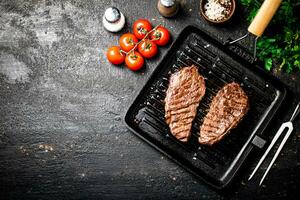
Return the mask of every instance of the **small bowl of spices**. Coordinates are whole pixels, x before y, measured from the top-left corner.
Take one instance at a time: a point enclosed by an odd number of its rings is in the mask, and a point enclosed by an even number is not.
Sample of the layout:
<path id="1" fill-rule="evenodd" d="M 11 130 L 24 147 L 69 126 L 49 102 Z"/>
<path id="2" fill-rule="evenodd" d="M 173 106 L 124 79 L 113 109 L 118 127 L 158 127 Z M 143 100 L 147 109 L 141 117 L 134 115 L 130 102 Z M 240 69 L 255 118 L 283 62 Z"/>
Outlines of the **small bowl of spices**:
<path id="1" fill-rule="evenodd" d="M 216 24 L 220 24 L 228 21 L 233 15 L 235 11 L 236 4 L 235 0 L 201 0 L 200 3 L 200 12 L 201 14 L 204 18 L 206 20 L 209 22 Z"/>

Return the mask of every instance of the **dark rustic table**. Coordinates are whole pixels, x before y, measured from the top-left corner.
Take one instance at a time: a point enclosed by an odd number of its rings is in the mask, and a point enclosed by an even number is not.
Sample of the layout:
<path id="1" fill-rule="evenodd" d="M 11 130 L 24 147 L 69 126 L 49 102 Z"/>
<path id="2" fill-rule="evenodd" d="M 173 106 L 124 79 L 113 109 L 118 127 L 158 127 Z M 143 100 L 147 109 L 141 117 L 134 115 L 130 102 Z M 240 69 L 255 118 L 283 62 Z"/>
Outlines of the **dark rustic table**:
<path id="1" fill-rule="evenodd" d="M 199 0 L 181 0 L 182 8 L 175 18 L 167 19 L 161 18 L 156 8 L 156 0 L 123 1 L 119 0 L 112 1 L 96 0 L 91 1 L 27 0 L 1 0 L 0 5 L 0 193 L 1 199 L 228 199 L 296 199 L 299 194 L 299 156 L 300 120 L 295 121 L 295 130 L 263 185 L 259 188 L 258 183 L 268 163 L 264 163 L 253 180 L 248 182 L 247 177 L 256 164 L 262 153 L 258 151 L 252 154 L 238 175 L 231 187 L 223 191 L 216 191 L 194 177 L 140 140 L 129 131 L 123 121 L 126 110 L 170 46 L 160 49 L 160 54 L 154 60 L 148 60 L 145 68 L 142 72 L 134 73 L 122 66 L 118 67 L 110 65 L 104 56 L 108 47 L 118 43 L 118 39 L 121 34 L 130 31 L 133 21 L 139 18 L 147 18 L 154 24 L 162 23 L 169 28 L 174 39 L 187 24 L 192 23 L 209 32 L 221 41 L 243 35 L 247 29 L 246 14 L 240 6 L 232 22 L 223 26 L 212 26 L 203 21 L 198 14 Z M 288 118 L 300 92 L 299 73 L 289 74 L 276 70 L 271 73 L 290 87 L 291 94 L 284 109 L 269 129 L 267 135 L 271 138 L 282 121 Z M 102 26 L 102 17 L 104 9 L 112 5 L 116 6 L 127 16 L 127 25 L 120 34 L 107 33 Z"/>

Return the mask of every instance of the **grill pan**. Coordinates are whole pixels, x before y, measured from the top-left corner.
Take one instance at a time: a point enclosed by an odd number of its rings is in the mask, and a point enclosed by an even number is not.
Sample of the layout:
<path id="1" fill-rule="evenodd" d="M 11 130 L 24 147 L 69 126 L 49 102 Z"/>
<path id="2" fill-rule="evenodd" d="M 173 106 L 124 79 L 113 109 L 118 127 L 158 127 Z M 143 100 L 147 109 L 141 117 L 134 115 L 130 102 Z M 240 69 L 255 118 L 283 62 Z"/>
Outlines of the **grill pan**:
<path id="1" fill-rule="evenodd" d="M 208 34 L 193 26 L 189 25 L 181 32 L 168 51 L 128 110 L 124 121 L 135 134 L 193 174 L 212 186 L 218 189 L 223 188 L 229 184 L 243 163 L 255 146 L 262 148 L 265 141 L 261 138 L 264 130 L 272 119 L 282 103 L 286 95 L 286 90 L 283 84 L 253 65 L 253 60 L 250 54 L 242 50 L 243 48 L 237 44 L 234 46 L 227 46 L 210 37 Z M 192 64 L 197 66 L 200 74 L 205 78 L 206 86 L 206 93 L 198 108 L 197 114 L 192 126 L 192 135 L 190 139 L 187 143 L 182 143 L 172 136 L 164 118 L 164 100 L 169 81 L 170 75 L 186 66 L 190 66 Z M 222 140 L 217 144 L 211 147 L 205 146 L 198 143 L 199 129 L 204 117 L 208 111 L 212 99 L 221 88 L 226 84 L 234 81 L 239 83 L 247 94 L 250 102 L 250 110 L 238 126 L 234 129 Z"/>

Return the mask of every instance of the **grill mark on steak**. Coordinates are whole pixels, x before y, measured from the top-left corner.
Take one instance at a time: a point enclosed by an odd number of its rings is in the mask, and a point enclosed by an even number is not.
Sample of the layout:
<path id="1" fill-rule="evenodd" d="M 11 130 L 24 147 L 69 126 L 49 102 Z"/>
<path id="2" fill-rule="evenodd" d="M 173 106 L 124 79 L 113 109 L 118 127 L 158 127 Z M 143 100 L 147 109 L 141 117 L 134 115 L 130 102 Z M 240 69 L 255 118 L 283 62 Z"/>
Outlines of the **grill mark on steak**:
<path id="1" fill-rule="evenodd" d="M 176 132 L 183 130 L 187 127 L 189 127 L 189 124 L 192 123 L 193 119 L 190 120 L 185 122 L 184 122 L 181 124 L 174 126 L 172 126 L 172 129 L 174 133 L 178 133 Z"/>
<path id="2" fill-rule="evenodd" d="M 240 99 L 240 101 L 238 101 L 235 99 L 231 100 L 238 105 L 244 106 L 243 105 L 249 100 L 244 99 Z"/>
<path id="3" fill-rule="evenodd" d="M 210 114 L 206 116 L 207 120 L 211 120 L 212 121 L 215 123 L 218 123 L 223 120 L 221 119 L 216 119 L 212 116 L 218 115 L 215 113 L 214 114 Z M 230 111 L 224 111 L 224 114 L 229 115 L 230 118 L 230 116 L 235 117 L 234 113 L 237 112 L 241 111 L 239 110 L 241 109 L 236 109 L 232 108 L 234 109 Z"/>
<path id="4" fill-rule="evenodd" d="M 187 114 L 184 118 L 180 118 L 174 119 L 173 123 L 174 122 L 178 122 L 176 121 L 189 119 L 194 116 L 193 115 L 193 114 Z"/>
<path id="5" fill-rule="evenodd" d="M 166 93 L 165 102 L 165 117 L 166 121 L 170 128 L 171 134 L 175 136 L 179 140 L 183 142 L 187 141 L 191 135 L 192 123 L 196 115 L 198 106 L 200 101 L 205 93 L 205 85 L 204 78 L 199 74 L 196 66 L 192 65 L 192 66 L 183 68 L 179 71 L 172 74 L 169 81 L 169 85 Z"/>
<path id="6" fill-rule="evenodd" d="M 177 115 L 180 115 L 185 114 L 190 112 L 190 109 L 188 109 L 188 106 L 185 107 L 177 111 L 175 110 L 176 111 L 171 110 L 167 113 L 165 115 L 166 120 L 170 120 L 168 119 L 172 116 L 170 115 L 173 115 L 173 120 L 176 121 L 177 117 Z M 168 122 L 167 122 L 168 124 L 170 123 Z M 167 110 L 166 108 L 165 110 Z"/>
<path id="7" fill-rule="evenodd" d="M 174 94 L 173 92 L 174 97 L 173 99 L 175 100 L 169 101 L 171 102 L 167 105 L 165 106 L 169 106 L 168 107 L 175 104 L 180 104 L 180 102 L 186 100 L 185 96 L 189 93 L 195 94 L 192 96 L 190 96 L 190 98 L 197 97 L 197 95 L 198 87 L 195 87 L 194 90 L 190 91 L 189 88 L 190 90 L 191 85 L 188 85 L 188 88 L 183 91 L 179 90 L 179 92 L 178 90 L 176 95 L 176 93 Z"/>
<path id="8" fill-rule="evenodd" d="M 175 114 L 176 113 L 180 113 L 185 111 L 185 108 L 187 108 L 191 105 L 198 105 L 199 102 L 197 101 L 199 97 L 194 97 L 196 98 L 192 98 L 189 100 L 183 100 L 181 101 L 177 104 L 173 105 L 168 108 L 170 111 L 171 112 Z"/>
<path id="9" fill-rule="evenodd" d="M 171 125 L 169 126 L 174 133 L 179 132 L 177 131 L 182 130 L 186 127 L 189 127 L 190 129 L 191 124 L 194 119 L 193 117 L 189 117 L 188 119 L 182 120 L 178 120 L 175 122 L 171 121 L 176 125 Z"/>
<path id="10" fill-rule="evenodd" d="M 175 133 L 177 134 L 173 136 L 176 136 L 180 135 L 184 132 L 189 131 L 189 128 L 187 128 L 182 130 L 181 130 Z M 185 135 L 184 133 L 183 135 Z"/>
<path id="11" fill-rule="evenodd" d="M 209 128 L 218 129 L 218 126 L 214 126 L 214 124 L 212 123 L 207 123 L 206 125 L 208 126 L 205 128 Z"/>
<path id="12" fill-rule="evenodd" d="M 175 107 L 176 109 L 176 105 L 177 106 L 185 103 L 188 104 L 187 102 L 192 103 L 190 104 L 197 103 L 198 103 L 197 100 L 199 97 L 196 95 L 194 96 L 189 97 L 189 99 L 186 99 L 184 96 L 179 98 L 178 100 L 171 103 L 168 107 L 170 108 Z M 189 93 L 185 94 L 186 95 Z"/>
<path id="13" fill-rule="evenodd" d="M 189 105 L 182 105 L 183 107 L 177 110 L 170 110 L 170 113 L 175 115 L 176 114 L 182 114 L 190 112 L 190 109 L 191 105 L 195 105 L 193 104 Z"/>
<path id="14" fill-rule="evenodd" d="M 182 98 L 181 96 L 178 100 L 174 101 L 169 105 L 168 104 L 168 108 L 172 109 L 174 106 L 175 110 L 178 106 L 178 104 L 181 105 L 179 104 L 183 104 L 182 103 L 187 101 L 185 97 L 184 99 L 184 95 Z M 190 97 L 191 101 L 195 103 L 197 103 L 197 101 L 196 101 L 198 97 L 196 93 L 195 95 Z"/>
<path id="15" fill-rule="evenodd" d="M 232 82 L 232 83 L 225 85 L 216 95 L 213 99 L 209 111 L 205 117 L 203 123 L 200 128 L 200 132 L 199 143 L 208 145 L 212 145 L 218 142 L 228 134 L 231 129 L 235 128 L 242 119 L 247 112 L 249 108 L 249 104 L 248 97 L 239 84 Z"/>

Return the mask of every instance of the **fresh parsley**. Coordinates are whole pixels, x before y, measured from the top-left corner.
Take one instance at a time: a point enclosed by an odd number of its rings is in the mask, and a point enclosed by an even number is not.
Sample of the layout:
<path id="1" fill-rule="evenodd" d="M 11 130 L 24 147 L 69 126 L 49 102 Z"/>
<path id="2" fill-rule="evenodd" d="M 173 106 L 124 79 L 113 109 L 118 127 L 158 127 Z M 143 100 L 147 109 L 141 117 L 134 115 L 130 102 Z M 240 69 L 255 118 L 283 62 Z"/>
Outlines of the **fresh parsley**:
<path id="1" fill-rule="evenodd" d="M 280 7 L 263 36 L 258 40 L 257 46 L 258 58 L 263 61 L 265 69 L 270 70 L 278 65 L 279 69 L 283 69 L 290 73 L 291 71 L 300 70 L 300 23 L 299 16 L 296 15 L 296 9 L 299 13 L 300 1 L 298 0 L 283 0 Z M 249 14 L 247 19 L 250 23 L 255 16 L 263 1 L 261 0 L 240 0 L 241 4 L 245 6 Z"/>

